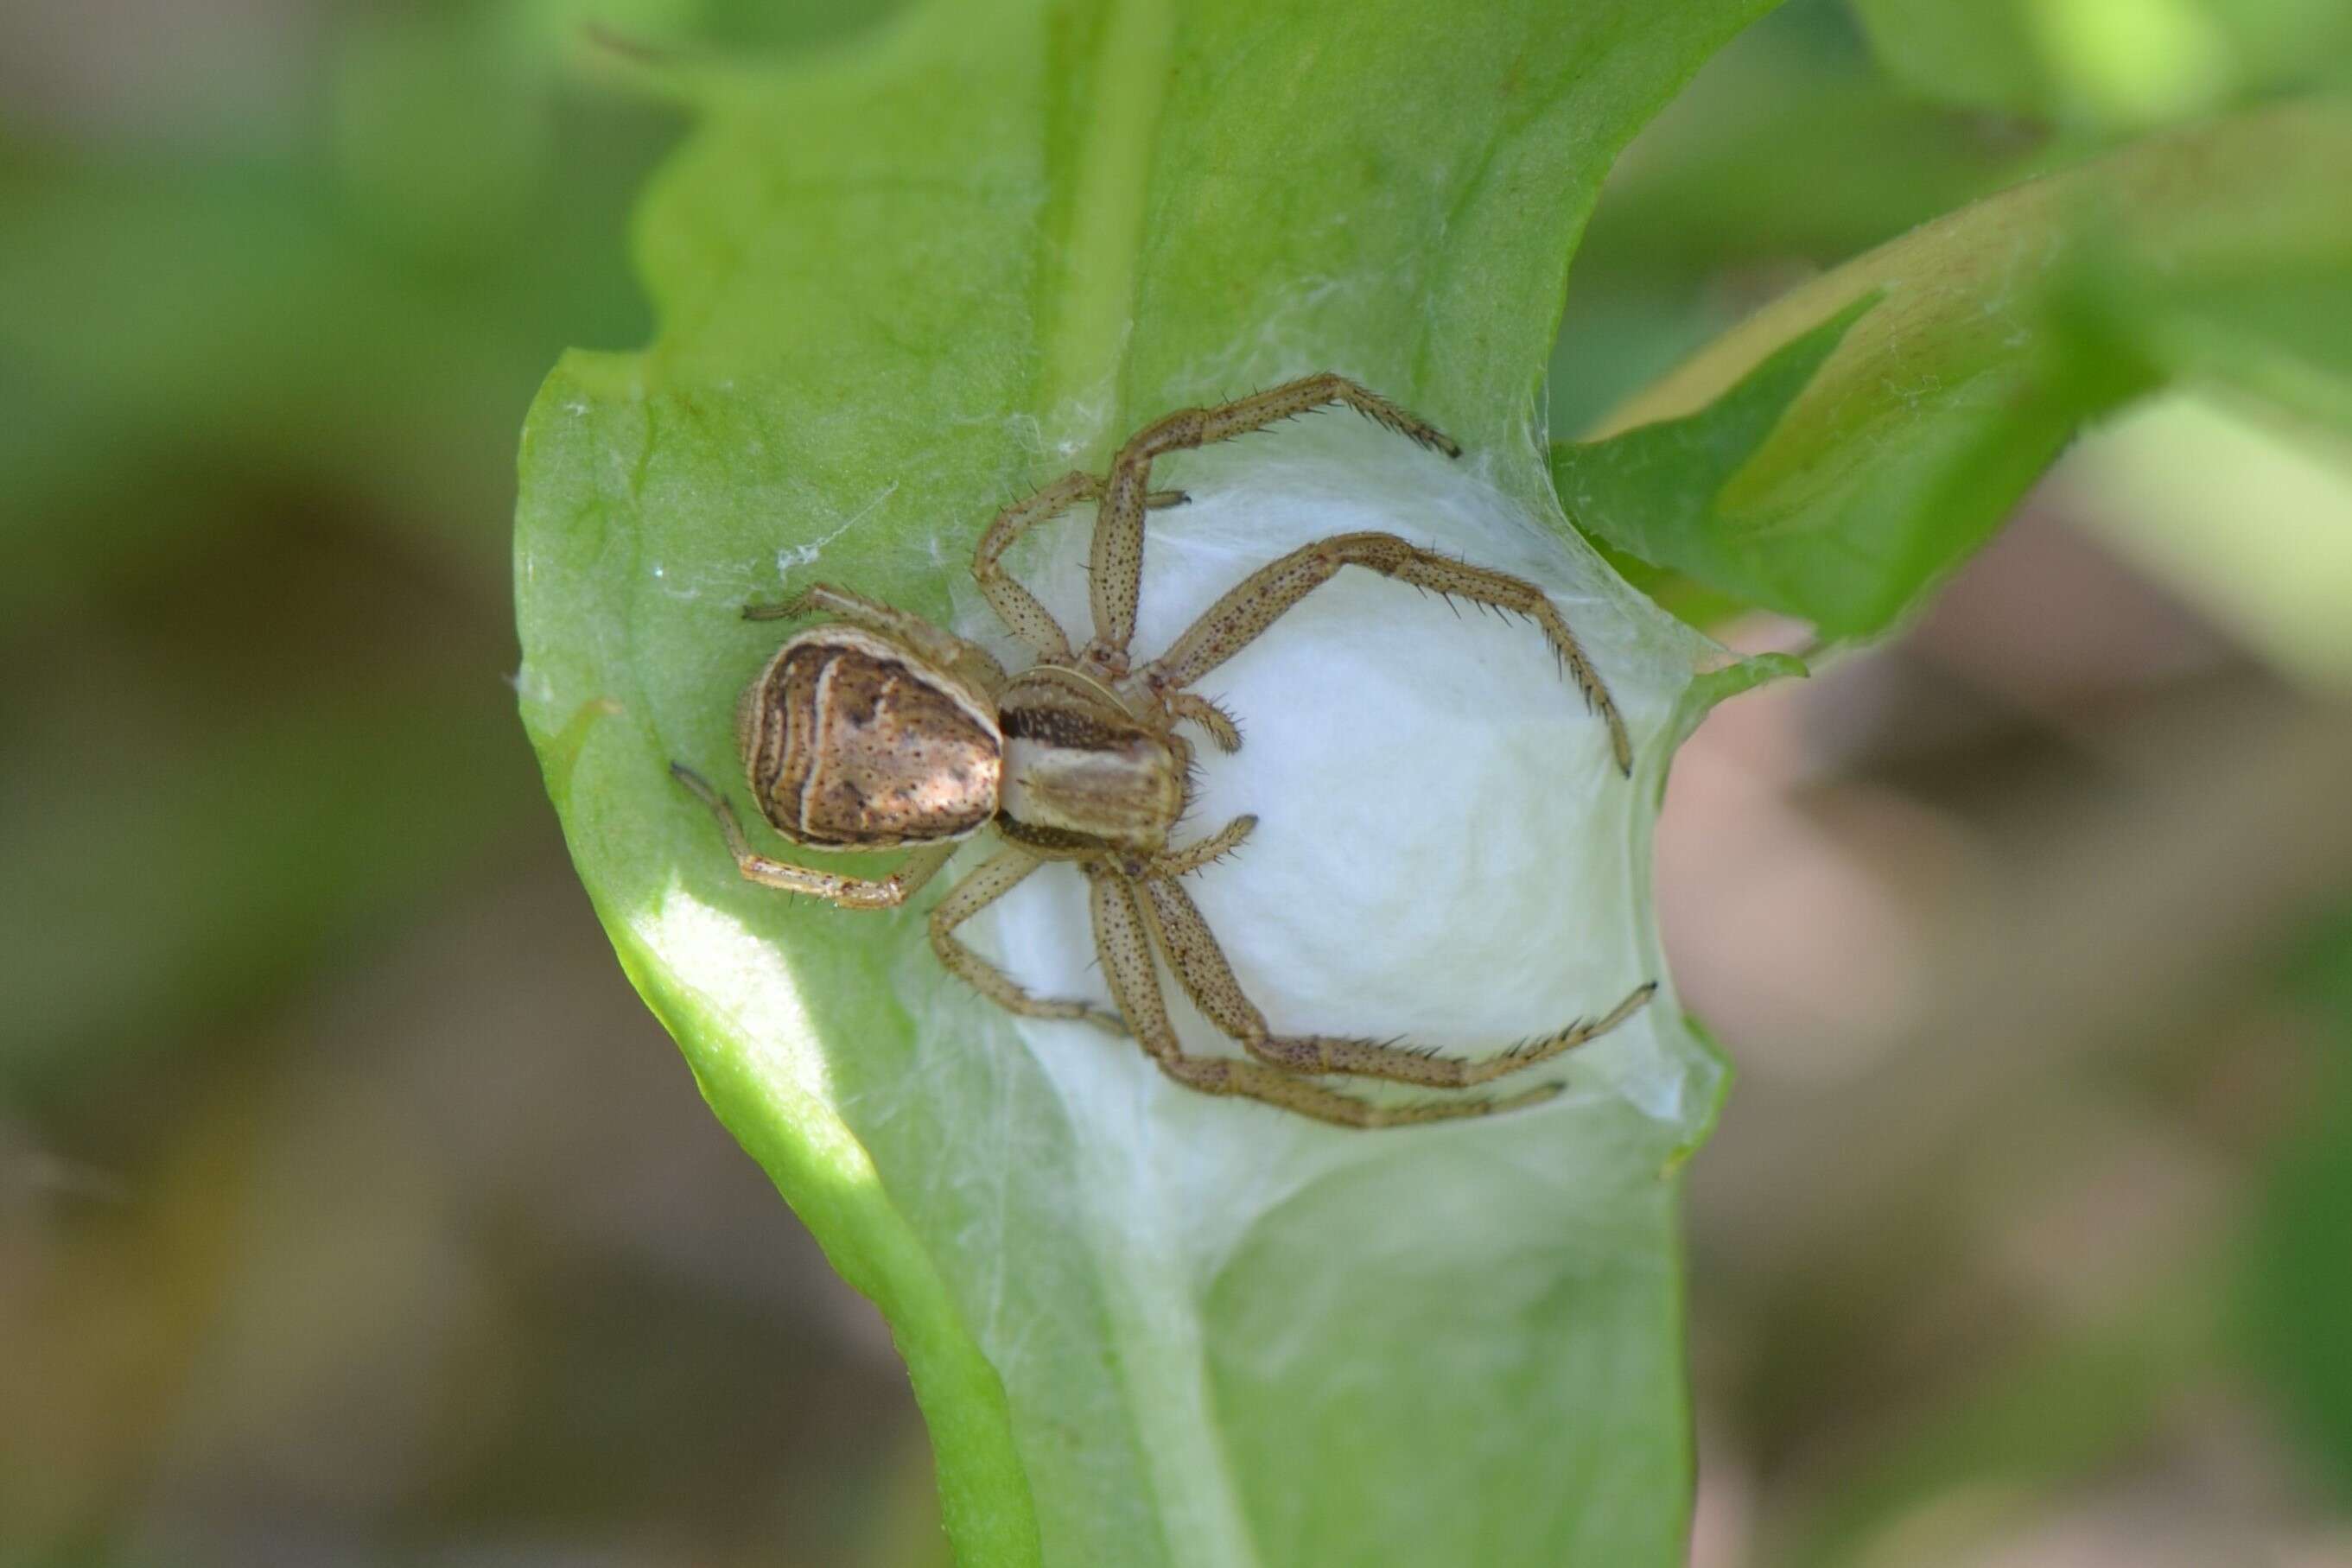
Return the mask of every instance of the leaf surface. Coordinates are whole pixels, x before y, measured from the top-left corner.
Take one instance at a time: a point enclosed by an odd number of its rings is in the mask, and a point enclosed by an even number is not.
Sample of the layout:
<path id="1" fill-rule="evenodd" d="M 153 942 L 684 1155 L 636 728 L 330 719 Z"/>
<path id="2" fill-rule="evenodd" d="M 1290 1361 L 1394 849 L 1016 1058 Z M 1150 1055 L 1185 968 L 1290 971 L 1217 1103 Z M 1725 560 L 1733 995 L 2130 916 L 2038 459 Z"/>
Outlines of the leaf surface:
<path id="1" fill-rule="evenodd" d="M 1880 60 L 1897 79 L 1923 97 L 1944 103 L 2111 127 L 2153 125 L 2242 100 L 2262 90 L 2332 79 L 2341 85 L 2352 72 L 2352 15 L 2332 0 L 1853 0 L 1852 8 Z"/>
<path id="2" fill-rule="evenodd" d="M 1725 681 L 1690 682 L 1705 646 L 1644 613 L 1573 540 L 1552 499 L 1534 405 L 1572 249 L 1608 163 L 1635 129 L 1763 0 L 1448 7 L 1386 0 L 1351 7 L 1034 4 L 929 5 L 825 54 L 751 63 L 660 57 L 644 67 L 698 111 L 698 130 L 647 195 L 636 235 L 660 329 L 643 353 L 569 355 L 545 384 L 524 434 L 517 546 L 523 711 L 583 878 L 631 977 L 677 1039 L 715 1111 L 767 1169 L 843 1272 L 887 1314 L 932 1430 L 948 1528 L 966 1564 L 1675 1562 L 1691 1488 L 1671 1163 L 1703 1133 L 1720 1069 L 1662 1002 L 1645 1040 L 1681 1098 L 1643 1106 L 1601 1085 L 1571 1112 L 1426 1132 L 1352 1135 L 1204 1100 L 1236 1156 L 1209 1170 L 1223 1244 L 1194 1255 L 1146 1247 L 1125 1206 L 1182 1196 L 1081 1115 L 1004 1019 L 940 976 L 918 915 L 864 916 L 804 905 L 739 882 L 705 816 L 666 777 L 672 758 L 729 779 L 732 697 L 778 639 L 736 612 L 821 575 L 942 622 L 993 509 L 1075 465 L 1098 466 L 1125 430 L 1164 411 L 1323 368 L 1348 372 L 1436 420 L 1613 614 L 1627 658 L 1675 675 L 1652 729 L 1678 735 Z M 1649 952 L 1646 818 L 1612 854 L 1628 946 Z M 1665 741 L 1622 798 L 1654 808 Z M 1516 1217 L 1484 1229 L 1454 1224 L 1469 1200 Z"/>

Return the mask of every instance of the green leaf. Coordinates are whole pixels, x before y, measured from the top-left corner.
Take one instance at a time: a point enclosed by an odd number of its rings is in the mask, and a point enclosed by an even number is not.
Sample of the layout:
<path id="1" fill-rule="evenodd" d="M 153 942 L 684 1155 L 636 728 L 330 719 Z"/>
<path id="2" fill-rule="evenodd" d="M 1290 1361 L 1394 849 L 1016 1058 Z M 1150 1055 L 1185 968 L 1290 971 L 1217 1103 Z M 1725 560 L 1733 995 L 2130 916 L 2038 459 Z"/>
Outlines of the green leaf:
<path id="1" fill-rule="evenodd" d="M 1939 102 L 2109 126 L 2151 125 L 2227 105 L 2259 90 L 2345 78 L 2352 61 L 2352 14 L 2335 0 L 1853 0 L 1853 8 L 1884 65 L 1911 89 Z"/>
<path id="2" fill-rule="evenodd" d="M 2113 250 L 2098 258 L 2102 265 L 2074 279 L 2058 302 L 2061 325 L 2087 347 L 2102 346 L 2142 362 L 2169 380 L 2231 390 L 2321 428 L 2352 432 L 2352 262 L 2343 246 L 2326 246 L 2312 254 L 2284 253 L 2252 267 L 2186 276 Z"/>
<path id="3" fill-rule="evenodd" d="M 1881 631 L 1990 535 L 2081 424 L 2175 376 L 2229 384 L 2321 416 L 2347 406 L 2345 346 L 2352 332 L 2352 205 L 2342 199 L 2342 171 L 2352 164 L 2352 102 L 2322 97 L 2168 133 L 1974 204 L 1839 267 L 1772 303 L 1621 408 L 1591 444 L 1554 447 L 1555 470 L 1582 524 L 1609 544 L 1739 600 L 1811 620 L 1831 636 Z M 1779 419 L 1727 480 L 1724 468 L 1778 408 Z M 1810 380 L 1790 398 L 1791 379 L 1818 360 Z M 1842 328 L 1873 297 L 1881 302 Z"/>
<path id="4" fill-rule="evenodd" d="M 2342 442 L 2314 441 L 2307 428 L 2239 400 L 2182 392 L 2139 404 L 2068 457 L 2061 482 L 2065 516 L 2235 643 L 2283 675 L 2326 689 L 2352 680 L 2352 465 Z"/>
<path id="5" fill-rule="evenodd" d="M 735 612 L 808 569 L 940 621 L 987 515 L 1162 411 L 1328 367 L 1395 395 L 1465 441 L 1464 483 L 1490 486 L 1582 604 L 1578 627 L 1640 707 L 1641 768 L 1600 821 L 1508 824 L 1568 836 L 1610 870 L 1611 943 L 1661 975 L 1646 895 L 1648 823 L 1673 739 L 1738 677 L 1693 685 L 1708 648 L 1631 597 L 1574 542 L 1551 495 L 1533 407 L 1571 251 L 1608 163 L 1639 124 L 1764 3 L 1432 5 L 931 5 L 817 57 L 753 65 L 663 56 L 644 65 L 700 117 L 641 212 L 636 247 L 661 326 L 645 353 L 570 355 L 543 387 L 524 435 L 517 545 L 523 710 L 583 878 L 634 981 L 677 1037 L 715 1111 L 766 1168 L 849 1280 L 883 1307 L 932 1429 L 947 1526 L 965 1563 L 1665 1563 L 1678 1561 L 1691 1490 L 1672 1165 L 1711 1117 L 1722 1070 L 1663 998 L 1607 1051 L 1580 1052 L 1569 1100 L 1544 1113 L 1409 1132 L 1356 1135 L 1164 1086 L 1129 1047 L 1042 1045 L 940 975 L 917 917 L 846 915 L 741 883 L 702 813 L 667 778 L 672 758 L 727 775 L 732 697 L 778 639 Z M 1142 1147 L 1073 1102 L 1070 1072 L 1100 1071 L 1147 1108 L 1164 1144 Z M 1275 454 L 1356 430 L 1325 420 L 1234 449 Z M 1470 803 L 1433 803 L 1440 830 Z"/>
<path id="6" fill-rule="evenodd" d="M 1835 6 L 1817 4 L 1779 10 L 1730 44 L 1652 124 L 1616 171 L 1578 251 L 1562 327 L 1548 377 L 1548 407 L 1554 430 L 1570 434 L 1592 424 L 1616 402 L 1727 329 L 1778 288 L 2038 171 L 2021 165 L 2032 144 L 2013 132 L 1919 103 L 1898 91 L 1869 58 Z M 1791 179 L 1789 172 L 1821 167 L 1823 148 L 1835 149 L 1834 177 Z"/>
<path id="7" fill-rule="evenodd" d="M 1572 521 L 1635 561 L 1711 587 L 1727 602 L 1769 602 L 1776 592 L 1771 578 L 1773 541 L 1742 538 L 1723 528 L 1717 511 L 1717 497 L 1757 452 L 1854 324 L 1880 298 L 1873 292 L 1772 352 L 1729 391 L 1694 415 L 1641 425 L 1612 439 L 1583 444 L 1558 443 L 1552 448 L 1552 473 L 1562 503 Z M 1664 582 L 1639 584 L 1656 596 Z"/>
<path id="8" fill-rule="evenodd" d="M 2240 1324 L 2247 1357 L 2337 1496 L 2352 1498 L 2352 1351 L 2342 1332 L 2342 1305 L 2352 1288 L 2352 1260 L 2342 1242 L 2352 1221 L 2352 910 L 2340 910 L 2324 921 L 2297 963 L 2294 987 L 2307 1011 L 2319 1057 L 2314 1063 L 2304 1121 L 2262 1183 L 2259 1206 L 2250 1227 Z"/>

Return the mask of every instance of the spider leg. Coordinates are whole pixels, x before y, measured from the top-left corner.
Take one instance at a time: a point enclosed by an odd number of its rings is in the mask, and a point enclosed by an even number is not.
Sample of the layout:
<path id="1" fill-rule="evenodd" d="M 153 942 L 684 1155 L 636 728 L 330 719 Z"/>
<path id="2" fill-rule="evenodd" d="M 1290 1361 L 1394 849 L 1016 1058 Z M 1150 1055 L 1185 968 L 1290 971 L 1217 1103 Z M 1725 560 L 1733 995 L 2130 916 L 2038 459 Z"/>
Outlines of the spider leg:
<path id="1" fill-rule="evenodd" d="M 1230 715 L 1213 702 L 1193 693 L 1178 691 L 1163 694 L 1163 700 L 1171 715 L 1177 720 L 1190 720 L 1203 728 L 1221 750 L 1230 754 L 1240 749 L 1242 739 L 1239 728 Z"/>
<path id="2" fill-rule="evenodd" d="M 1143 553 L 1143 516 L 1151 462 L 1157 457 L 1231 439 L 1327 405 L 1346 404 L 1390 430 L 1449 456 L 1459 456 L 1458 445 L 1434 427 L 1361 385 L 1334 373 L 1324 371 L 1214 407 L 1182 409 L 1168 414 L 1132 435 L 1115 458 L 1107 482 L 1090 555 L 1090 578 L 1097 653 L 1125 653 L 1134 632 Z"/>
<path id="3" fill-rule="evenodd" d="M 1012 632 L 1046 660 L 1066 660 L 1070 651 L 1066 634 L 1034 594 L 1004 568 L 1000 558 L 1027 529 L 1050 519 L 1081 501 L 1096 498 L 1101 494 L 1101 481 L 1091 474 L 1076 470 L 1000 510 L 983 535 L 974 555 L 973 573 L 985 597 Z"/>
<path id="4" fill-rule="evenodd" d="M 886 637 L 912 649 L 932 664 L 950 671 L 984 692 L 994 693 L 1003 687 L 1009 677 L 1000 663 L 986 650 L 918 616 L 833 584 L 821 582 L 813 584 L 791 600 L 781 603 L 744 605 L 743 619 L 753 621 L 789 619 L 821 612 Z"/>
<path id="5" fill-rule="evenodd" d="M 984 596 L 1013 634 L 1047 660 L 1066 660 L 1071 653 L 1066 633 L 1035 596 L 1006 570 L 1001 559 L 1024 533 L 1080 503 L 1100 498 L 1104 483 L 1095 475 L 1075 470 L 1028 497 L 1003 507 L 991 523 L 975 551 L 973 573 Z M 1181 492 L 1158 491 L 1142 497 L 1142 505 L 1156 507 L 1181 504 L 1188 498 Z"/>
<path id="6" fill-rule="evenodd" d="M 717 821 L 740 874 L 747 880 L 783 891 L 825 899 L 840 907 L 853 909 L 888 909 L 905 903 L 943 866 L 958 846 L 954 843 L 929 845 L 914 851 L 893 874 L 878 880 L 827 873 L 758 854 L 751 848 L 731 804 L 707 781 L 680 764 L 673 763 L 670 769 L 674 779 L 702 802 Z"/>
<path id="7" fill-rule="evenodd" d="M 1550 1097 L 1558 1088 L 1549 1084 L 1519 1094 L 1492 1099 L 1468 1098 L 1381 1105 L 1328 1089 L 1303 1078 L 1249 1060 L 1185 1054 L 1166 1013 L 1157 977 L 1150 920 L 1130 880 L 1109 865 L 1089 864 L 1097 947 L 1115 1000 L 1140 1044 L 1167 1077 L 1208 1094 L 1243 1096 L 1336 1125 L 1372 1128 L 1493 1114 Z"/>
<path id="8" fill-rule="evenodd" d="M 929 914 L 929 932 L 934 951 L 944 967 L 1003 1009 L 1021 1016 L 1087 1021 L 1114 1034 L 1124 1035 L 1129 1031 L 1118 1015 L 1081 1001 L 1036 998 L 952 934 L 955 928 L 1013 888 L 1043 863 L 1019 848 L 1007 847 L 959 882 Z"/>
<path id="9" fill-rule="evenodd" d="M 1243 992 L 1215 937 L 1189 895 L 1170 877 L 1156 875 L 1145 879 L 1146 917 L 1181 984 L 1202 1013 L 1254 1056 L 1287 1071 L 1316 1074 L 1339 1073 L 1448 1089 L 1475 1086 L 1526 1069 L 1609 1031 L 1646 1004 L 1657 989 L 1654 981 L 1640 987 L 1599 1020 L 1579 1021 L 1551 1034 L 1484 1059 L 1466 1060 L 1360 1040 L 1315 1036 L 1273 1036 L 1263 1014 Z"/>
<path id="10" fill-rule="evenodd" d="M 1238 846 L 1258 824 L 1258 818 L 1253 814 L 1245 814 L 1234 819 L 1216 833 L 1184 849 L 1162 855 L 1149 862 L 1153 876 L 1175 877 L 1188 874 L 1222 858 Z"/>
<path id="11" fill-rule="evenodd" d="M 1627 731 L 1608 690 L 1549 597 L 1536 584 L 1512 575 L 1460 562 L 1386 533 L 1366 532 L 1332 536 L 1296 549 L 1245 578 L 1202 614 L 1146 673 L 1151 686 L 1165 693 L 1190 685 L 1242 650 L 1314 590 L 1349 565 L 1358 565 L 1414 586 L 1526 615 L 1536 622 L 1569 671 L 1591 709 L 1598 712 L 1608 727 L 1612 750 L 1621 772 L 1631 774 L 1632 749 Z"/>

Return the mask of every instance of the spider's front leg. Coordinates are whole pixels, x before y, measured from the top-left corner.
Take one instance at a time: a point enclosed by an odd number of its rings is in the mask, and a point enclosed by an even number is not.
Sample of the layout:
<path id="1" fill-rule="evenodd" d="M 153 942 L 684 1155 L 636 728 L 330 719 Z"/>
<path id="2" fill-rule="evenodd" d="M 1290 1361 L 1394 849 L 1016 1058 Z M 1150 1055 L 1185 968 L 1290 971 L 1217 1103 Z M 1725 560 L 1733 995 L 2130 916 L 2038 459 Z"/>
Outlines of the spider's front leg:
<path id="1" fill-rule="evenodd" d="M 869 879 L 828 873 L 761 855 L 751 850 L 731 804 L 709 782 L 681 764 L 671 763 L 672 777 L 704 804 L 718 822 L 740 874 L 749 881 L 787 892 L 821 898 L 847 909 L 887 909 L 901 905 L 933 877 L 959 847 L 953 842 L 925 847 L 913 852 L 896 872 L 883 879 Z"/>
<path id="2" fill-rule="evenodd" d="M 1460 455 L 1460 447 L 1437 428 L 1353 381 L 1324 371 L 1214 407 L 1181 409 L 1136 432 L 1117 455 L 1103 489 L 1104 498 L 1090 551 L 1090 591 L 1096 641 L 1088 651 L 1099 660 L 1121 666 L 1135 630 L 1144 546 L 1143 513 L 1154 494 L 1148 489 L 1151 462 L 1158 457 L 1224 441 L 1325 406 L 1343 403 L 1388 429 L 1451 457 Z"/>
<path id="3" fill-rule="evenodd" d="M 1385 1106 L 1330 1090 L 1293 1073 L 1252 1061 L 1184 1053 L 1166 1012 L 1158 980 L 1150 923 L 1132 881 L 1114 866 L 1096 862 L 1086 866 L 1092 886 L 1092 910 L 1098 955 L 1115 1002 L 1138 1040 L 1167 1077 L 1205 1093 L 1247 1097 L 1320 1121 L 1344 1126 L 1372 1128 L 1488 1115 L 1552 1098 L 1559 1086 L 1547 1084 L 1505 1098 L 1428 1100 Z"/>
<path id="4" fill-rule="evenodd" d="M 1164 696 L 1188 686 L 1247 646 L 1306 596 L 1350 564 L 1444 595 L 1458 596 L 1527 616 L 1539 627 L 1591 707 L 1608 727 L 1612 752 L 1621 773 L 1631 774 L 1631 738 L 1606 686 L 1547 593 L 1525 579 L 1453 559 L 1383 532 L 1341 534 L 1310 543 L 1257 570 L 1226 593 L 1144 672 L 1148 684 Z"/>

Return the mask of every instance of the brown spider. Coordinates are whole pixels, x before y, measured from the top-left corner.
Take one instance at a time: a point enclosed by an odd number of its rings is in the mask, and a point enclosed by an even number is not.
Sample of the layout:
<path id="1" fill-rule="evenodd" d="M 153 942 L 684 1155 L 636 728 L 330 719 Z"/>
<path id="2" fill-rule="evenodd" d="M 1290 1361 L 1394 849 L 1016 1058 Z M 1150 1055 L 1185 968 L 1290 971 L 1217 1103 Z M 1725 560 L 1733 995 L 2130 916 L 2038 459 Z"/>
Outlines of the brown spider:
<path id="1" fill-rule="evenodd" d="M 750 788 L 762 815 L 786 839 L 814 851 L 913 850 L 896 873 L 877 881 L 826 873 L 754 853 L 730 804 L 699 776 L 675 763 L 671 772 L 714 813 L 744 878 L 856 909 L 894 908 L 925 884 L 965 841 L 992 821 L 1007 844 L 958 883 L 929 913 L 930 941 L 942 965 L 1019 1016 L 1086 1020 L 1136 1039 L 1167 1076 L 1205 1093 L 1244 1095 L 1330 1123 L 1368 1128 L 1490 1113 L 1550 1097 L 1556 1083 L 1509 1095 L 1376 1103 L 1319 1085 L 1315 1075 L 1345 1074 L 1451 1090 L 1482 1084 L 1555 1056 L 1615 1027 L 1650 999 L 1655 982 L 1642 985 L 1607 1014 L 1480 1060 L 1462 1060 L 1360 1039 L 1277 1035 L 1239 987 L 1218 942 L 1179 879 L 1235 848 L 1256 825 L 1246 814 L 1189 847 L 1171 849 L 1170 834 L 1189 803 L 1192 747 L 1174 728 L 1189 719 L 1228 753 L 1241 745 L 1233 719 L 1190 688 L 1347 564 L 1525 615 L 1538 624 L 1606 727 L 1620 771 L 1630 771 L 1631 743 L 1609 694 L 1550 600 L 1528 580 L 1455 561 L 1378 531 L 1330 536 L 1283 556 L 1231 589 L 1156 661 L 1131 666 L 1147 508 L 1186 498 L 1148 489 L 1154 458 L 1240 435 L 1322 406 L 1341 402 L 1421 445 L 1457 457 L 1460 448 L 1435 428 L 1355 382 L 1325 372 L 1213 408 L 1181 410 L 1148 425 L 1127 441 L 1105 478 L 1076 471 L 998 514 L 980 542 L 973 570 L 982 594 L 1037 662 L 1012 675 L 983 648 L 916 617 L 832 585 L 815 584 L 786 604 L 746 606 L 745 618 L 835 617 L 787 641 L 739 700 L 736 730 Z M 1089 879 L 1096 944 L 1116 1010 L 1032 995 L 953 934 L 1048 860 L 1076 862 Z M 1075 654 L 1061 626 L 1001 560 L 1024 531 L 1088 499 L 1100 502 L 1090 557 L 1094 641 Z M 1203 1015 L 1247 1051 L 1241 1059 L 1185 1053 L 1162 1006 L 1155 948 Z"/>

